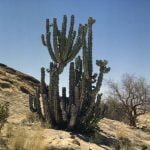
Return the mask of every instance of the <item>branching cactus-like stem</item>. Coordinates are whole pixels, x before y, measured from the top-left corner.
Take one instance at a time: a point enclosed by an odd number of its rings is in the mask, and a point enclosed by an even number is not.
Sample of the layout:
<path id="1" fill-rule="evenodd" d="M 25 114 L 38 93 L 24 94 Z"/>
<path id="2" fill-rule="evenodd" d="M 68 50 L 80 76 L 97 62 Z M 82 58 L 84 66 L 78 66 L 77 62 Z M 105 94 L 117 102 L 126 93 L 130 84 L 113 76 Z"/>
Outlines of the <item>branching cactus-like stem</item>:
<path id="1" fill-rule="evenodd" d="M 61 73 L 68 62 L 72 61 L 79 51 L 82 45 L 81 39 L 83 27 L 82 25 L 79 25 L 78 29 L 78 33 L 76 37 L 76 32 L 74 29 L 74 18 L 73 14 L 71 17 L 70 26 L 69 32 L 67 37 L 67 17 L 65 14 L 63 18 L 62 26 L 61 31 L 59 28 L 58 30 L 57 20 L 58 19 L 54 18 L 52 23 L 50 23 L 49 19 L 46 19 L 46 33 L 41 35 L 43 45 L 47 47 L 50 55 L 52 59 L 54 62 L 59 64 L 59 73 Z M 53 38 L 53 45 L 51 42 L 51 35 Z M 50 29 L 52 28 L 53 30 Z"/>
<path id="2" fill-rule="evenodd" d="M 70 25 L 69 29 L 67 31 L 67 17 L 66 14 L 63 18 L 61 29 L 58 28 L 57 21 L 56 17 L 52 20 L 54 21 L 50 23 L 49 19 L 46 20 L 46 31 L 45 35 L 42 35 L 42 39 L 43 45 L 47 47 L 48 50 L 53 62 L 50 63 L 50 67 L 48 71 L 50 79 L 48 87 L 45 82 L 45 69 L 41 67 L 41 83 L 40 90 L 37 90 L 36 95 L 29 95 L 29 100 L 30 110 L 37 113 L 47 124 L 53 128 L 75 130 L 77 130 L 81 132 L 94 130 L 99 119 L 101 119 L 104 109 L 101 109 L 101 102 L 100 104 L 102 94 L 98 94 L 102 85 L 103 78 L 105 73 L 109 73 L 110 69 L 107 65 L 107 61 L 98 60 L 96 63 L 99 68 L 99 74 L 93 73 L 92 49 L 93 33 L 92 28 L 95 21 L 92 17 L 89 17 L 88 22 L 84 26 L 80 24 L 78 28 L 78 34 L 74 29 L 74 15 L 71 16 Z M 62 89 L 62 96 L 60 96 L 59 91 L 59 83 L 60 73 L 63 72 L 64 68 L 70 61 L 69 76 L 69 96 L 67 97 L 66 89 L 64 86 Z M 76 56 L 82 47 L 82 59 L 80 56 Z M 43 113 L 42 115 L 41 108 L 43 108 Z M 40 106 L 42 103 L 42 107 Z"/>

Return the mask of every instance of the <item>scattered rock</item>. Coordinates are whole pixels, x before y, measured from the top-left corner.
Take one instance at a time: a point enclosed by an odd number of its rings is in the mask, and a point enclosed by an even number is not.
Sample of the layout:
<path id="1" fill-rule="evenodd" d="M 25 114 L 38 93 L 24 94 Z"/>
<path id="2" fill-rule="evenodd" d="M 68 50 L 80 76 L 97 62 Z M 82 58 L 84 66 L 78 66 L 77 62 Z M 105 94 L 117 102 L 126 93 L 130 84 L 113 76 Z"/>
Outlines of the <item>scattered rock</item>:
<path id="1" fill-rule="evenodd" d="M 6 82 L 4 83 L 0 83 L 0 87 L 4 89 L 5 88 L 10 88 L 11 86 L 11 84 Z"/>
<path id="2" fill-rule="evenodd" d="M 23 93 L 28 94 L 30 94 L 30 91 L 28 90 L 23 86 L 21 86 L 20 89 Z"/>
<path id="3" fill-rule="evenodd" d="M 80 142 L 78 140 L 74 139 L 72 142 L 72 143 L 80 146 Z"/>
<path id="4" fill-rule="evenodd" d="M 48 146 L 47 146 L 49 150 L 81 150 L 80 146 L 80 142 L 76 140 L 73 140 L 69 138 L 65 138 L 67 139 L 56 139 L 50 142 Z"/>
<path id="5" fill-rule="evenodd" d="M 75 139 L 75 135 L 71 135 L 70 137 L 71 139 Z"/>
<path id="6" fill-rule="evenodd" d="M 40 82 L 36 79 L 26 74 L 20 72 L 3 64 L 0 63 L 0 103 L 9 102 L 10 118 L 9 116 L 8 121 L 17 122 L 25 118 L 26 117 L 26 113 L 29 112 L 28 101 L 28 95 L 29 93 L 33 93 L 35 92 L 35 88 L 38 87 Z"/>

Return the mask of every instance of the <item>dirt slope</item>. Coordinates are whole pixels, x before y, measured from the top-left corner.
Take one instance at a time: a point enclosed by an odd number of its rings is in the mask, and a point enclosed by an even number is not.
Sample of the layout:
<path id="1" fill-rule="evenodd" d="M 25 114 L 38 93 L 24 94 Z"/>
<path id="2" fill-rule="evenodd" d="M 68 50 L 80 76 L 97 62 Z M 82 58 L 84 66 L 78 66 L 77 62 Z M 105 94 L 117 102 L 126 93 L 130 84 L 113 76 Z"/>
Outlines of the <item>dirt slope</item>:
<path id="1" fill-rule="evenodd" d="M 53 148 L 57 146 L 58 149 L 68 148 L 79 149 L 89 149 L 90 145 L 89 142 L 86 142 L 76 137 L 78 139 L 74 144 L 75 139 L 72 139 L 70 134 L 69 132 L 61 131 L 50 129 L 38 128 L 37 130 L 37 125 L 31 124 L 24 124 L 22 127 L 22 122 L 26 119 L 26 115 L 31 111 L 29 111 L 28 102 L 28 95 L 29 93 L 33 93 L 35 92 L 35 88 L 39 86 L 39 81 L 32 77 L 26 74 L 20 72 L 3 64 L 0 64 L 0 103 L 9 102 L 10 110 L 10 115 L 8 119 L 8 123 L 3 129 L 3 135 L 5 138 L 5 131 L 7 127 L 7 125 L 11 124 L 13 126 L 13 130 L 16 130 L 18 133 L 20 128 L 23 129 L 22 134 L 25 132 L 30 133 L 30 135 L 38 132 L 38 130 L 42 131 L 42 135 L 43 139 L 42 139 L 48 147 L 53 147 Z M 92 144 L 95 150 L 103 150 L 104 148 L 95 144 Z M 78 144 L 79 139 L 80 142 Z M 11 149 L 11 147 L 8 148 Z"/>
<path id="2" fill-rule="evenodd" d="M 39 81 L 34 78 L 30 76 L 20 72 L 3 64 L 0 64 L 0 103 L 9 102 L 10 108 L 10 117 L 8 118 L 8 122 L 13 125 L 14 130 L 18 131 L 20 124 L 24 132 L 26 131 L 30 135 L 37 134 L 40 130 L 41 134 L 42 140 L 49 150 L 55 149 L 58 150 L 102 150 L 112 150 L 116 148 L 119 142 L 122 147 L 120 149 L 131 149 L 136 150 L 141 149 L 143 145 L 147 146 L 147 150 L 150 145 L 150 131 L 143 131 L 140 129 L 135 129 L 128 126 L 123 123 L 113 120 L 107 119 L 105 118 L 101 120 L 99 124 L 101 131 L 89 137 L 78 134 L 73 134 L 68 132 L 57 130 L 43 128 L 39 127 L 37 129 L 37 123 L 25 124 L 22 127 L 22 121 L 26 118 L 26 114 L 29 112 L 28 103 L 28 94 L 33 93 L 36 87 L 39 86 Z M 139 124 L 143 126 L 143 124 L 149 123 L 150 119 L 150 115 L 148 114 L 144 117 L 139 118 Z M 5 135 L 5 127 L 3 130 Z"/>
<path id="3" fill-rule="evenodd" d="M 39 85 L 40 82 L 36 79 L 26 74 L 20 72 L 3 64 L 0 64 L 0 103 L 7 102 L 9 102 L 10 108 L 10 115 L 9 120 L 14 119 L 17 117 L 18 118 L 18 122 L 22 117 L 25 117 L 25 115 L 28 110 L 28 95 L 29 93 L 33 93 L 35 88 Z"/>

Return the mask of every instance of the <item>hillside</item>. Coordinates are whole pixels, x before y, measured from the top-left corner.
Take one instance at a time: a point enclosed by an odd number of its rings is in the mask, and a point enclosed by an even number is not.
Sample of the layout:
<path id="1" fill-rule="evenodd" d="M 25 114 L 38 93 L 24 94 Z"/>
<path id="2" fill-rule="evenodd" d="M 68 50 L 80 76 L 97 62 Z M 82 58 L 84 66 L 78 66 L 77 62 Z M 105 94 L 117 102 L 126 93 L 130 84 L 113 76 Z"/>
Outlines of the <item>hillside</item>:
<path id="1" fill-rule="evenodd" d="M 13 146 L 15 137 L 17 140 L 15 141 L 25 141 L 25 150 L 30 150 L 28 146 L 32 147 L 32 150 L 36 149 L 40 150 L 45 149 L 42 147 L 47 147 L 47 150 L 106 150 L 110 150 L 117 149 L 119 144 L 122 146 L 121 149 L 127 149 L 140 150 L 143 146 L 147 146 L 147 150 L 150 145 L 150 129 L 148 126 L 150 123 L 150 115 L 148 114 L 139 118 L 139 126 L 148 127 L 146 131 L 139 129 L 132 128 L 125 124 L 114 120 L 107 119 L 105 118 L 101 120 L 99 124 L 100 128 L 100 132 L 98 132 L 90 136 L 85 136 L 64 131 L 42 128 L 38 121 L 30 122 L 28 119 L 34 116 L 29 115 L 28 100 L 28 93 L 34 93 L 34 89 L 39 85 L 39 81 L 36 79 L 26 74 L 20 72 L 3 64 L 0 64 L 0 103 L 9 102 L 10 110 L 10 116 L 6 125 L 3 129 L 2 134 L 2 139 L 9 139 L 7 145 L 10 149 L 14 150 Z M 1 145 L 1 149 L 7 149 L 3 148 Z M 23 138 L 25 134 L 25 138 Z"/>
<path id="2" fill-rule="evenodd" d="M 9 102 L 10 108 L 10 115 L 9 120 L 11 120 L 17 116 L 18 121 L 20 121 L 25 115 L 28 110 L 28 94 L 34 92 L 34 88 L 38 86 L 40 82 L 36 79 L 26 74 L 20 72 L 3 64 L 0 64 L 0 103 L 5 102 Z"/>

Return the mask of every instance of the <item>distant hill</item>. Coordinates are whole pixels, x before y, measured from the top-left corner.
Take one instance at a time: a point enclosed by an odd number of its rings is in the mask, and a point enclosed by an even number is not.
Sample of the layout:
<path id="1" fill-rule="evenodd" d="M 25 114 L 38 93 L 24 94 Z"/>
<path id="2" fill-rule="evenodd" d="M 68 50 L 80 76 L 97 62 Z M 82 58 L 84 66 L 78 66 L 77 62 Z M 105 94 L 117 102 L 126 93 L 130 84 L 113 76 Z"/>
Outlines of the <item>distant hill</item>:
<path id="1" fill-rule="evenodd" d="M 16 115 L 20 114 L 20 120 L 21 118 L 21 117 L 25 116 L 25 114 L 28 110 L 28 94 L 30 93 L 34 93 L 36 87 L 38 87 L 40 83 L 38 80 L 31 76 L 23 73 L 12 68 L 7 66 L 7 65 L 0 63 L 0 103 L 7 102 L 9 102 L 10 108 L 10 114 L 11 114 L 9 119 L 15 118 Z"/>

